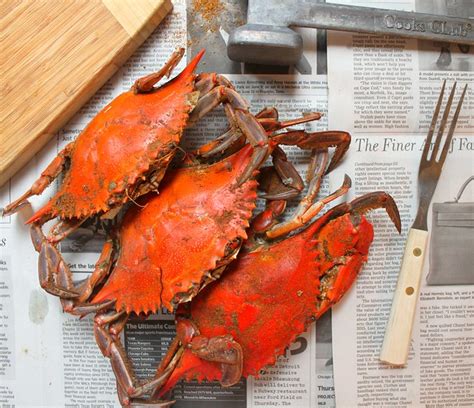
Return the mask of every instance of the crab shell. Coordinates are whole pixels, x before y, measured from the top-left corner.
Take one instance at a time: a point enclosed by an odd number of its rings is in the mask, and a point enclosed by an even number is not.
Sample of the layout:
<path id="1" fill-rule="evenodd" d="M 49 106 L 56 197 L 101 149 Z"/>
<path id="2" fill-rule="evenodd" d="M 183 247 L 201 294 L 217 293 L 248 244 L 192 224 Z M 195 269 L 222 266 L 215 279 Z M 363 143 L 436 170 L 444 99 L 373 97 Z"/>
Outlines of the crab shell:
<path id="1" fill-rule="evenodd" d="M 63 218 L 82 218 L 106 211 L 129 200 L 129 196 L 143 179 L 150 176 L 150 172 L 158 172 L 154 176 L 157 183 L 162 178 L 169 163 L 173 157 L 191 111 L 195 104 L 194 84 L 195 76 L 193 72 L 202 56 L 202 51 L 192 61 L 177 77 L 162 86 L 147 93 L 136 93 L 132 90 L 121 94 L 100 111 L 76 139 L 70 159 L 70 167 L 58 191 L 47 204 L 36 213 L 28 222 L 35 222 L 46 214 L 52 217 L 59 216 Z"/>
<path id="2" fill-rule="evenodd" d="M 349 288 L 366 260 L 373 237 L 373 227 L 364 217 L 346 214 L 325 224 L 325 215 L 303 232 L 273 244 L 262 244 L 255 248 L 243 248 L 237 260 L 228 267 L 219 281 L 206 287 L 190 304 L 188 311 L 181 305 L 177 312 L 187 315 L 197 327 L 201 335 L 208 338 L 229 335 L 243 348 L 243 376 L 257 376 L 262 369 L 275 363 L 278 356 L 284 354 L 286 348 L 307 328 L 308 324 L 316 319 L 336 303 Z M 180 362 L 165 385 L 159 392 L 160 396 L 165 395 L 180 379 L 193 380 L 222 380 L 222 371 L 219 363 L 203 360 L 196 356 L 190 349 L 186 349 Z"/>
<path id="3" fill-rule="evenodd" d="M 247 237 L 246 231 L 257 199 L 257 183 L 253 177 L 238 187 L 236 181 L 250 161 L 253 149 L 248 145 L 233 155 L 212 165 L 197 165 L 168 172 L 160 186 L 160 195 L 150 194 L 138 202 L 143 208 L 135 206 L 128 211 L 119 232 L 120 251 L 114 268 L 104 285 L 93 299 L 93 303 L 115 299 L 115 310 L 139 313 L 155 312 L 162 305 L 172 312 L 179 302 L 190 300 L 204 285 L 218 277 L 223 266 L 235 257 L 242 243 Z"/>

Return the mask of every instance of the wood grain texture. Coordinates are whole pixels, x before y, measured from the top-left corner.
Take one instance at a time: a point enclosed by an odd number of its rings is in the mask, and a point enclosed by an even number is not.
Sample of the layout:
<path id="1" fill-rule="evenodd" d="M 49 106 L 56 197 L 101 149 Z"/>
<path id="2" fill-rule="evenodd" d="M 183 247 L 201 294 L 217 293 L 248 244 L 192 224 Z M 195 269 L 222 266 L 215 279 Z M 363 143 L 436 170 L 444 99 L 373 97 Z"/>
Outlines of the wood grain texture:
<path id="1" fill-rule="evenodd" d="M 115 0 L 111 1 L 93 0 L 25 0 L 21 1 L 3 0 L 0 21 L 0 31 L 2 46 L 0 62 L 1 91 L 0 122 L 0 187 L 33 156 L 111 76 L 153 30 L 172 7 L 169 0 Z"/>
<path id="2" fill-rule="evenodd" d="M 394 296 L 390 315 L 380 355 L 380 360 L 387 363 L 398 366 L 406 364 L 408 356 L 417 302 L 418 298 L 425 255 L 428 238 L 428 231 L 411 228 L 408 234 L 405 250 Z"/>
<path id="3" fill-rule="evenodd" d="M 119 0 L 102 0 L 103 3 L 131 37 L 136 38 L 139 42 L 143 42 L 151 33 L 153 30 L 171 9 L 171 3 L 163 1 L 149 0 Z"/>

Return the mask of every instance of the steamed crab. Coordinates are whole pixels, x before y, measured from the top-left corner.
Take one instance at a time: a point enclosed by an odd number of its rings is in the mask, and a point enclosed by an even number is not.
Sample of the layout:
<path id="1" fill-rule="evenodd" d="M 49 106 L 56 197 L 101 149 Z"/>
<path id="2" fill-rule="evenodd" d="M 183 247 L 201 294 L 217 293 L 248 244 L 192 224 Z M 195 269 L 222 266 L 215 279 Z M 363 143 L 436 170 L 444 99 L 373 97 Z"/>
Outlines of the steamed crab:
<path id="1" fill-rule="evenodd" d="M 60 296 L 65 311 L 79 315 L 95 312 L 95 334 L 97 342 L 104 355 L 110 358 L 122 400 L 138 397 L 160 384 L 161 378 L 140 384 L 136 379 L 120 340 L 120 333 L 131 314 L 152 314 L 164 306 L 172 312 L 180 303 L 188 301 L 209 283 L 217 279 L 228 264 L 236 258 L 243 241 L 248 238 L 246 231 L 255 206 L 258 170 L 254 170 L 249 180 L 241 181 L 250 165 L 255 159 L 255 148 L 251 143 L 243 144 L 242 135 L 229 135 L 230 142 L 223 138 L 204 147 L 197 154 L 204 155 L 224 153 L 225 157 L 211 164 L 186 161 L 181 168 L 169 170 L 160 185 L 160 195 L 151 193 L 142 197 L 127 212 L 118 230 L 116 239 L 107 241 L 91 277 L 77 286 L 72 282 L 72 275 L 56 247 L 49 242 L 37 224 L 32 227 L 32 239 L 40 257 L 39 267 L 40 281 L 47 281 L 69 292 L 79 293 L 77 297 Z M 311 149 L 336 147 L 333 166 L 338 162 L 347 148 L 351 137 L 345 132 L 321 132 L 309 133 L 295 130 L 274 134 L 275 129 L 314 119 L 313 115 L 286 122 L 280 122 L 274 109 L 267 109 L 256 115 L 257 123 L 269 136 L 269 140 L 258 160 L 262 163 L 271 153 L 273 157 L 273 171 L 263 170 L 261 177 L 267 198 L 289 198 L 299 193 L 303 186 L 302 180 L 287 160 L 278 144 L 289 144 Z"/>
<path id="2" fill-rule="evenodd" d="M 114 218 L 124 204 L 150 191 L 158 191 L 159 184 L 176 152 L 184 129 L 193 124 L 217 106 L 223 104 L 233 132 L 246 137 L 254 147 L 253 159 L 239 181 L 243 183 L 250 178 L 253 172 L 259 165 L 267 144 L 267 136 L 265 130 L 249 112 L 247 103 L 235 90 L 230 82 L 222 76 L 213 73 L 195 75 L 194 71 L 204 51 L 200 52 L 179 75 L 158 88 L 153 87 L 157 82 L 172 71 L 184 54 L 184 48 L 174 53 L 162 69 L 157 72 L 137 80 L 129 91 L 120 95 L 99 112 L 78 137 L 64 148 L 42 173 L 39 179 L 19 198 L 3 209 L 3 215 L 11 214 L 25 204 L 30 196 L 41 194 L 48 185 L 63 172 L 64 178 L 58 190 L 48 203 L 35 213 L 27 222 L 39 226 L 58 216 L 59 220 L 49 233 L 48 242 L 54 245 L 80 226 L 87 219 L 94 216 Z M 42 276 L 41 286 L 50 293 L 64 297 L 78 297 L 77 292 L 56 284 L 48 276 Z M 40 262 L 47 263 L 47 258 Z"/>
<path id="3" fill-rule="evenodd" d="M 383 192 L 368 193 L 348 203 L 343 203 L 335 207 L 297 233 L 288 237 L 287 233 L 301 227 L 304 223 L 301 216 L 303 208 L 313 208 L 313 215 L 334 198 L 334 194 L 309 206 L 307 202 L 302 204 L 294 217 L 284 224 L 275 224 L 274 217 L 282 212 L 282 206 L 276 202 L 271 203 L 265 212 L 256 218 L 252 226 L 249 239 L 245 242 L 237 260 L 229 265 L 219 281 L 204 288 L 192 301 L 179 306 L 177 312 L 177 335 L 156 373 L 163 385 L 155 390 L 152 399 L 162 397 L 181 379 L 204 381 L 218 380 L 224 386 L 230 386 L 238 382 L 241 377 L 256 376 L 267 367 L 273 365 L 286 348 L 314 321 L 342 298 L 356 278 L 368 256 L 369 248 L 373 238 L 373 228 L 364 215 L 366 211 L 384 207 L 399 232 L 401 225 L 398 209 L 391 196 Z M 305 198 L 311 200 L 315 190 Z"/>

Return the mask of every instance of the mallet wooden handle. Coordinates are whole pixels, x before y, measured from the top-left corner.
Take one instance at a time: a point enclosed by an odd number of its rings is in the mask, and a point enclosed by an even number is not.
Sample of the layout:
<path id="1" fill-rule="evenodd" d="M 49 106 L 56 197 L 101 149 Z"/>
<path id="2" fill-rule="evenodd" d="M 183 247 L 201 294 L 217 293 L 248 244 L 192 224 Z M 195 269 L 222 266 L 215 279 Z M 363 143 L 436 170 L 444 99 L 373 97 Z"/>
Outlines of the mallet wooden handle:
<path id="1" fill-rule="evenodd" d="M 418 297 L 428 237 L 428 231 L 411 228 L 408 235 L 400 272 L 394 296 L 389 320 L 387 326 L 380 356 L 380 360 L 387 363 L 395 365 L 405 365 L 407 361 L 414 319 Z"/>

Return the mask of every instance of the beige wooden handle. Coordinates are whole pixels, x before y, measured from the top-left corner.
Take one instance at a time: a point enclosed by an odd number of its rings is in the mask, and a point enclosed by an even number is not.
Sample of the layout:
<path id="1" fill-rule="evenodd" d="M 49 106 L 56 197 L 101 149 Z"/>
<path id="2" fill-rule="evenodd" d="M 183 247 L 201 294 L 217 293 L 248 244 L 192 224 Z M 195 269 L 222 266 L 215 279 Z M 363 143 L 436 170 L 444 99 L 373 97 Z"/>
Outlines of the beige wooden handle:
<path id="1" fill-rule="evenodd" d="M 394 296 L 390 315 L 380 355 L 380 360 L 387 363 L 395 365 L 405 365 L 407 361 L 414 319 L 418 297 L 425 254 L 428 238 L 428 232 L 412 228 L 409 232 L 399 276 Z"/>

